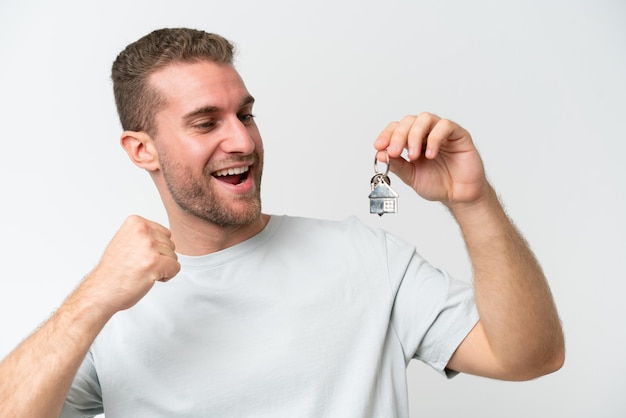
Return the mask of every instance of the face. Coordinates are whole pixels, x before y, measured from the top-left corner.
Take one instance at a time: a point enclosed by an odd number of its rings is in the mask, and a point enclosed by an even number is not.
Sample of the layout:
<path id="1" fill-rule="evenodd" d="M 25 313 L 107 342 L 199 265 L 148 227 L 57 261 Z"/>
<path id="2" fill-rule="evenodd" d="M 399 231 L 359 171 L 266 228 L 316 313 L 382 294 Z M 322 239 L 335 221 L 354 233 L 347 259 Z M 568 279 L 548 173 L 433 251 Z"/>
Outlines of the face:
<path id="1" fill-rule="evenodd" d="M 172 200 L 184 213 L 223 227 L 234 227 L 247 225 L 258 219 L 261 210 L 260 195 L 260 185 L 263 161 L 263 150 L 261 138 L 252 114 L 253 100 L 239 75 L 231 65 L 203 61 L 198 63 L 184 63 L 171 65 L 151 75 L 150 82 L 167 100 L 155 115 L 156 133 L 153 137 L 160 164 L 160 172 Z"/>

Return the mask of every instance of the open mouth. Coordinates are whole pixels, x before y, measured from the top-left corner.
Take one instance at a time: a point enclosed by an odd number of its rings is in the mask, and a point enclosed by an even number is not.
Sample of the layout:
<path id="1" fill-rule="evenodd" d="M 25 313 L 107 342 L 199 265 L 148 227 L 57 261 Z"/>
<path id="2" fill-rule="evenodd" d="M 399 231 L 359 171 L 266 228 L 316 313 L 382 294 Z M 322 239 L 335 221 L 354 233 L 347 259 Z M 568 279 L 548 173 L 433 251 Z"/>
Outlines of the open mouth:
<path id="1" fill-rule="evenodd" d="M 242 183 L 248 178 L 250 166 L 245 166 L 243 167 L 238 167 L 225 169 L 217 171 L 211 174 L 218 180 L 233 185 L 237 185 Z"/>

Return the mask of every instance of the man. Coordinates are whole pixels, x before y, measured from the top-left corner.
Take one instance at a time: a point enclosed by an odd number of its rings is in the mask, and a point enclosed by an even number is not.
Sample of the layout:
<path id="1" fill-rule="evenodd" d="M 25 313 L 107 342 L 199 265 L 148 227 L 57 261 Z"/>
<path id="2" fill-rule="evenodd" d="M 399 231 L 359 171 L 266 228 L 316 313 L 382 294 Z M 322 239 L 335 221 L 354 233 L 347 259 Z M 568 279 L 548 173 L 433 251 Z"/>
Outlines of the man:
<path id="1" fill-rule="evenodd" d="M 164 29 L 152 33 L 125 48 L 113 64 L 114 91 L 122 125 L 121 144 L 134 164 L 151 174 L 169 217 L 169 229 L 135 215 L 128 218 L 109 244 L 101 260 L 46 324 L 20 345 L 0 365 L 0 416 L 91 416 L 105 411 L 107 418 L 145 416 L 156 417 L 239 416 L 270 417 L 407 417 L 405 366 L 414 357 L 449 375 L 461 372 L 508 380 L 530 379 L 560 369 L 565 354 L 562 331 L 547 283 L 535 258 L 505 214 L 485 176 L 483 166 L 469 133 L 453 122 L 426 113 L 389 124 L 374 143 L 381 161 L 387 151 L 392 171 L 424 198 L 444 202 L 460 225 L 474 268 L 474 289 L 427 264 L 411 246 L 384 232 L 367 228 L 355 220 L 336 222 L 262 214 L 260 200 L 263 146 L 252 112 L 254 101 L 232 64 L 232 44 L 219 36 L 188 29 Z M 406 148 L 408 159 L 400 157 Z"/>

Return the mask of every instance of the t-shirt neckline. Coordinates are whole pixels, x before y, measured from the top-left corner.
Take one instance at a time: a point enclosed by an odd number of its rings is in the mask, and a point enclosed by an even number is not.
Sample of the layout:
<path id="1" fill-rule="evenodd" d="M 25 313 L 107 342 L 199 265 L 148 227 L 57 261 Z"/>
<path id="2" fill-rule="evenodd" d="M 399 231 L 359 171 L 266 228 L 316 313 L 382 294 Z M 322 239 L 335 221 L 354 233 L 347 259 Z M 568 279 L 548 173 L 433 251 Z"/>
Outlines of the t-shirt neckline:
<path id="1" fill-rule="evenodd" d="M 260 232 L 246 240 L 235 245 L 213 253 L 197 256 L 193 256 L 177 254 L 179 262 L 183 268 L 195 269 L 211 267 L 217 265 L 225 263 L 241 256 L 257 248 L 269 239 L 278 229 L 283 220 L 282 216 L 271 215 L 267 224 Z"/>

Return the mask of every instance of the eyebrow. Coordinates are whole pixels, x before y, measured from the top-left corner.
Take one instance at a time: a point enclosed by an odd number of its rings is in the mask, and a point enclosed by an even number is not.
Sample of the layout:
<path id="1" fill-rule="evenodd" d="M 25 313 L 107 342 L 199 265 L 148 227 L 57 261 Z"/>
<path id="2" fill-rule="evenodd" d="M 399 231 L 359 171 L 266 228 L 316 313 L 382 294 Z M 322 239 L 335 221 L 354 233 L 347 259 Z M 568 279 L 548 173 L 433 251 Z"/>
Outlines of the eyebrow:
<path id="1" fill-rule="evenodd" d="M 195 109 L 183 116 L 183 120 L 189 120 L 199 115 L 215 113 L 219 112 L 221 109 L 216 106 L 202 106 L 202 107 Z M 254 96 L 249 95 L 243 99 L 238 108 L 242 108 L 246 106 L 252 105 L 255 101 Z"/>

